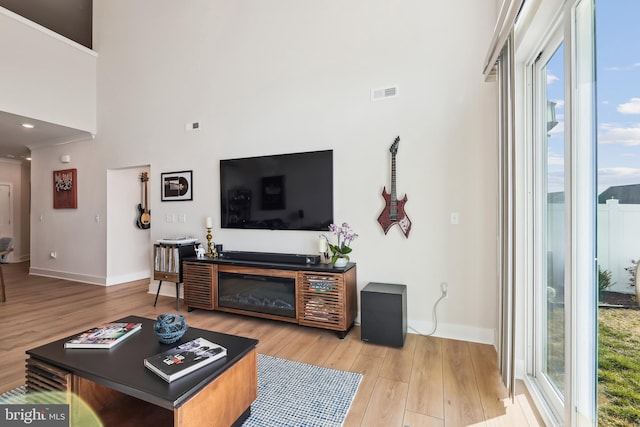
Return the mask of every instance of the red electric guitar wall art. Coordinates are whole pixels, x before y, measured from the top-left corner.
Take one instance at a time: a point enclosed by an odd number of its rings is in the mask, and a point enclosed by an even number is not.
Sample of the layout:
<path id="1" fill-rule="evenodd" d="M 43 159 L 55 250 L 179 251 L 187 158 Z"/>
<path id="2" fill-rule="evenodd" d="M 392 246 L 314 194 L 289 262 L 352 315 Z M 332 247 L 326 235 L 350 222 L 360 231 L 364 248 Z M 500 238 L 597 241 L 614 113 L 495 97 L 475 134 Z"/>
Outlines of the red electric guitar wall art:
<path id="1" fill-rule="evenodd" d="M 385 207 L 378 218 L 378 221 L 386 234 L 393 225 L 398 224 L 407 239 L 412 226 L 412 224 L 403 207 L 408 200 L 406 195 L 400 200 L 397 199 L 396 190 L 396 156 L 400 139 L 399 135 L 390 147 L 390 151 L 392 155 L 391 182 L 391 193 L 386 193 L 386 185 L 383 190 L 382 195 L 386 203 Z"/>

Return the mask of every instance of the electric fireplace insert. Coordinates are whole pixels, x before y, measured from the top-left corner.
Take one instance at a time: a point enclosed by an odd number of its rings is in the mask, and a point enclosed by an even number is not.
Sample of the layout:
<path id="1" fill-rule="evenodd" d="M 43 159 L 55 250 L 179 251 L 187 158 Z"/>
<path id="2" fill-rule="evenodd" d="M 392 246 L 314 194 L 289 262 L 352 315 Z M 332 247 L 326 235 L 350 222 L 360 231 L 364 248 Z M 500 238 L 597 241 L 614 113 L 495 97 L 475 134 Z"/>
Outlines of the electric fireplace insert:
<path id="1" fill-rule="evenodd" d="M 295 278 L 290 278 L 236 273 L 218 272 L 218 305 L 222 307 L 267 314 L 296 319 L 296 307 Z"/>

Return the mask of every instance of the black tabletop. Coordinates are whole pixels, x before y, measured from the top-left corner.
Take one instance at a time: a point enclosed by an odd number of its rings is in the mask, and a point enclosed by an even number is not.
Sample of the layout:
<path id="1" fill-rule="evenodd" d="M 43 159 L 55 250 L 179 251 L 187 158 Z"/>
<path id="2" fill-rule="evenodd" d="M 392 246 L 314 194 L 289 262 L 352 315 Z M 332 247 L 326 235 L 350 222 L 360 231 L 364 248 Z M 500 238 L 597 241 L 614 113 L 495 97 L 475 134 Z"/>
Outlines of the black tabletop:
<path id="1" fill-rule="evenodd" d="M 118 391 L 171 410 L 179 406 L 257 346 L 258 340 L 190 327 L 180 341 L 170 345 L 161 344 L 155 335 L 153 329 L 154 320 L 136 316 L 129 316 L 113 322 L 142 322 L 142 330 L 110 349 L 66 349 L 63 344 L 77 334 L 27 351 L 27 354 L 69 371 L 76 375 Z M 144 358 L 151 356 L 198 337 L 217 343 L 227 348 L 227 356 L 179 379 L 168 383 L 146 368 L 143 363 Z"/>

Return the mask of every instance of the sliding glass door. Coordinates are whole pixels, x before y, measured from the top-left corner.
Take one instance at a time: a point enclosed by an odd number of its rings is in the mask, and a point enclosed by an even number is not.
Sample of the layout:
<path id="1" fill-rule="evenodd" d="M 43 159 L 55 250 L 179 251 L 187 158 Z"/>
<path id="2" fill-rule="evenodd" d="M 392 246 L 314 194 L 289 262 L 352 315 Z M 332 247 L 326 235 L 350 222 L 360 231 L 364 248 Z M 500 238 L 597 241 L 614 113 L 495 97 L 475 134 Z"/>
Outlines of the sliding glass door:
<path id="1" fill-rule="evenodd" d="M 535 227 L 534 268 L 535 333 L 536 351 L 534 370 L 539 385 L 557 413 L 562 414 L 565 382 L 565 272 L 567 268 L 566 245 L 567 240 L 566 215 L 566 157 L 564 127 L 564 46 L 560 33 L 548 44 L 533 66 L 535 111 L 534 116 L 535 135 L 534 156 L 535 171 L 534 184 Z"/>
<path id="2" fill-rule="evenodd" d="M 593 0 L 566 2 L 559 12 L 554 31 L 550 32 L 529 64 L 531 142 L 530 146 L 531 184 L 531 222 L 529 238 L 531 269 L 529 292 L 531 311 L 530 352 L 528 367 L 531 381 L 554 417 L 552 424 L 572 426 L 577 425 L 590 425 L 594 422 L 596 370 L 595 357 L 596 328 L 595 223 L 595 100 Z"/>

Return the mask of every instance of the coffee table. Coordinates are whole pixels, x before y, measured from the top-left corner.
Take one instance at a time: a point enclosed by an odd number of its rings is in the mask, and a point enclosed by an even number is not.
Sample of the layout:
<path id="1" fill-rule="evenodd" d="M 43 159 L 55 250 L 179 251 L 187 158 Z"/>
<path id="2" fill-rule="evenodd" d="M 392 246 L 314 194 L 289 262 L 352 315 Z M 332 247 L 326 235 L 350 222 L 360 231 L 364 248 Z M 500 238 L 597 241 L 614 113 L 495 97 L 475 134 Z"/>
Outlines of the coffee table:
<path id="1" fill-rule="evenodd" d="M 197 426 L 210 425 L 221 426 L 240 425 L 250 414 L 250 405 L 257 397 L 257 340 L 190 327 L 179 342 L 169 345 L 160 344 L 153 331 L 153 320 L 135 316 L 129 316 L 113 322 L 142 322 L 142 330 L 111 349 L 64 349 L 64 343 L 75 335 L 61 339 L 27 351 L 27 388 L 34 391 L 42 390 L 63 391 L 77 395 L 95 411 L 105 425 L 152 425 Z M 178 344 L 200 337 L 227 347 L 228 354 L 226 358 L 197 370 L 171 383 L 167 383 L 143 365 L 143 359 L 166 350 Z"/>

